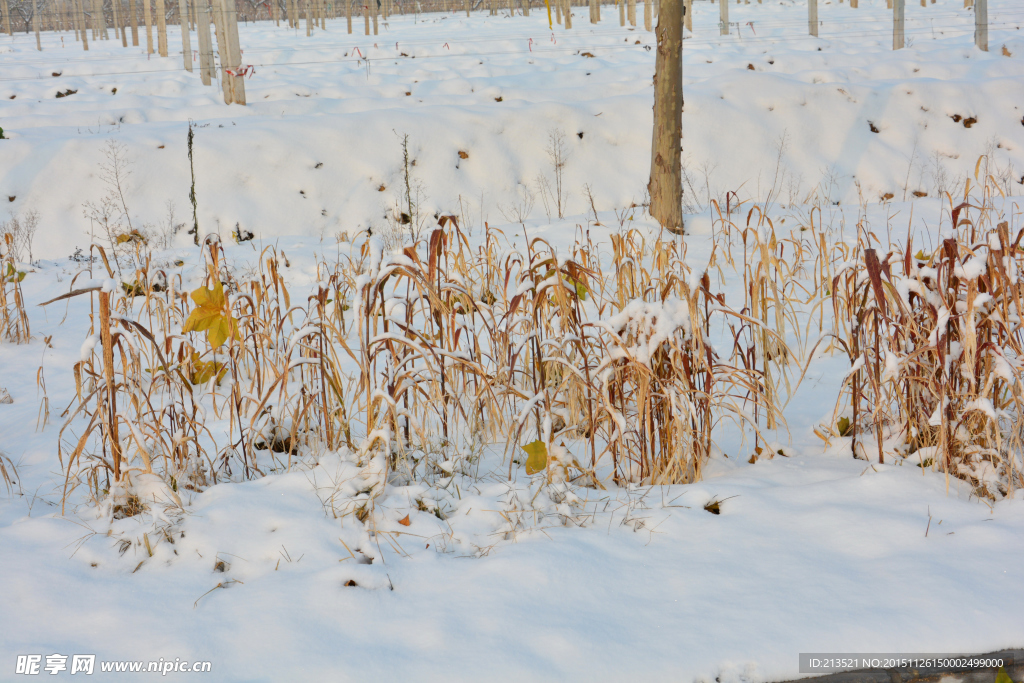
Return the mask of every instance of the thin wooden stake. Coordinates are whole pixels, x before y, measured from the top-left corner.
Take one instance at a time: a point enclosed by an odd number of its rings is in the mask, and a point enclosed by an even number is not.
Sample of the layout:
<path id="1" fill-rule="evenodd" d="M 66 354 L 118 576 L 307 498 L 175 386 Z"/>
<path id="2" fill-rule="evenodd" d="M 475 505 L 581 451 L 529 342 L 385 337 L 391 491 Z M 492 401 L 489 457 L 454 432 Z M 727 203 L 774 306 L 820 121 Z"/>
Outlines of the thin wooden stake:
<path id="1" fill-rule="evenodd" d="M 814 37 L 818 37 L 818 9 L 817 0 L 808 0 L 808 12 L 809 34 Z"/>
<path id="2" fill-rule="evenodd" d="M 720 0 L 720 35 L 729 35 L 729 15 L 728 0 Z"/>

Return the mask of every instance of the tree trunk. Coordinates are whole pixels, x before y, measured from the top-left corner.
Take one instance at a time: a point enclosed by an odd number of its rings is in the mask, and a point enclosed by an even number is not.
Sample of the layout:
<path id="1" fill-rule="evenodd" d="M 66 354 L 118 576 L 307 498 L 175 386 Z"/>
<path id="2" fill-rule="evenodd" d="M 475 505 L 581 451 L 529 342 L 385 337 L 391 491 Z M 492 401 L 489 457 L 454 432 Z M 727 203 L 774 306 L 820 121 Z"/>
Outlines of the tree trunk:
<path id="1" fill-rule="evenodd" d="M 221 59 L 223 86 L 226 104 L 239 104 L 244 106 L 246 102 L 244 83 L 244 77 L 239 73 L 241 65 L 240 50 L 237 23 L 237 14 L 235 6 L 235 0 L 219 0 L 221 19 L 221 27 L 224 38 L 224 44 L 218 44 Z M 220 39 L 221 31 L 217 37 Z"/>
<path id="2" fill-rule="evenodd" d="M 197 17 L 196 27 L 198 39 L 200 56 L 200 69 L 202 84 L 210 86 L 215 76 L 215 69 L 213 55 L 212 42 L 210 34 L 210 25 L 211 19 L 207 0 L 197 0 L 198 4 L 196 11 Z"/>
<path id="3" fill-rule="evenodd" d="M 86 26 L 84 10 L 84 0 L 77 0 L 76 9 L 80 30 L 81 41 L 82 41 L 84 51 L 88 51 L 89 47 L 88 40 L 88 32 Z"/>
<path id="4" fill-rule="evenodd" d="M 905 0 L 893 0 L 893 49 L 895 50 L 904 48 L 905 5 Z"/>
<path id="5" fill-rule="evenodd" d="M 166 29 L 166 11 L 165 0 L 156 0 L 155 6 L 157 15 L 158 51 L 161 57 L 168 57 L 168 45 Z"/>
<path id="6" fill-rule="evenodd" d="M 150 4 L 151 0 L 143 0 L 144 17 L 146 28 L 147 54 L 154 54 L 152 28 L 152 12 Z"/>
<path id="7" fill-rule="evenodd" d="M 137 15 L 136 0 L 129 0 L 129 12 L 132 40 L 132 46 L 139 46 L 138 24 Z"/>
<path id="8" fill-rule="evenodd" d="M 662 0 L 656 29 L 657 49 L 654 82 L 654 118 L 651 167 L 648 189 L 650 197 L 650 214 L 664 229 L 681 234 L 683 230 L 681 173 L 681 125 L 683 101 L 682 80 L 682 0 Z"/>
<path id="9" fill-rule="evenodd" d="M 32 19 L 32 23 L 36 41 L 38 51 L 42 51 L 39 21 L 39 12 L 38 8 L 34 8 Z"/>

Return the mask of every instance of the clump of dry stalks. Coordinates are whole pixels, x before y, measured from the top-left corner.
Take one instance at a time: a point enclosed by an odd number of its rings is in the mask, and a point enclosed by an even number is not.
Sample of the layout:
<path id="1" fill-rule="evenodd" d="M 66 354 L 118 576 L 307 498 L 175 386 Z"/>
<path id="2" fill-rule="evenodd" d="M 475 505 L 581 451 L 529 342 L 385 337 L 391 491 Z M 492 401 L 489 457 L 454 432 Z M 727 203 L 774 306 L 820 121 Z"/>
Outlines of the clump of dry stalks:
<path id="1" fill-rule="evenodd" d="M 117 289 L 105 252 L 96 246 L 110 280 L 89 279 L 56 300 L 87 294 L 93 302 L 92 335 L 75 370 L 78 391 L 61 434 L 77 434 L 60 448 L 67 493 L 83 486 L 116 515 L 132 515 L 154 497 L 180 505 L 179 492 L 286 470 L 302 459 L 337 450 L 361 467 L 357 503 L 341 507 L 362 519 L 387 482 L 436 481 L 458 471 L 471 474 L 485 448 L 504 445 L 510 479 L 518 466 L 552 485 L 658 484 L 695 482 L 714 451 L 713 433 L 728 419 L 754 438 L 755 459 L 778 454 L 764 433 L 784 428 L 781 411 L 803 377 L 794 377 L 825 343 L 848 354 L 853 366 L 825 440 L 848 439 L 856 458 L 910 458 L 973 483 L 981 496 L 998 497 L 1021 485 L 1018 249 L 1023 233 L 1013 235 L 1006 221 L 991 226 L 991 203 L 970 204 L 967 196 L 951 213 L 957 230 L 931 253 L 911 254 L 911 244 L 880 257 L 871 245 L 878 239 L 860 225 L 858 242 L 837 240 L 812 212 L 802 227 L 783 238 L 758 206 L 748 210 L 744 227 L 721 211 L 708 272 L 691 270 L 679 238 L 646 237 L 622 222 L 604 249 L 581 229 L 569 254 L 536 237 L 516 250 L 501 232 L 487 227 L 481 244 L 471 244 L 453 216 L 442 216 L 429 236 L 391 252 L 371 238 L 352 245 L 335 262 L 319 261 L 315 290 L 296 297 L 286 285 L 287 256 L 269 247 L 244 278 L 231 271 L 220 242 L 210 237 L 204 245 L 205 281 L 192 291 L 139 255 L 132 284 Z M 711 284 L 742 279 L 743 302 L 735 309 Z"/>
<path id="2" fill-rule="evenodd" d="M 427 240 L 389 253 L 369 239 L 335 263 L 319 262 L 319 285 L 306 298 L 293 301 L 281 271 L 288 258 L 268 248 L 250 278 L 239 281 L 226 266 L 221 244 L 209 239 L 204 247 L 207 275 L 203 286 L 191 292 L 143 259 L 131 283 L 117 290 L 105 251 L 95 246 L 110 279 L 74 281 L 69 292 L 50 302 L 88 295 L 93 303 L 93 330 L 75 370 L 77 393 L 61 435 L 78 432 L 60 451 L 69 493 L 83 484 L 97 502 L 108 500 L 116 516 L 140 510 L 139 480 L 149 494 L 173 500 L 181 489 L 199 490 L 224 479 L 255 477 L 290 467 L 300 455 L 344 449 L 366 469 L 368 492 L 378 490 L 384 481 L 411 481 L 452 472 L 452 461 L 471 466 L 485 445 L 503 443 L 515 449 L 508 468 L 523 462 L 516 444 L 526 445 L 526 473 L 543 475 L 549 481 L 602 486 L 602 476 L 622 482 L 673 483 L 696 481 L 713 448 L 712 429 L 726 416 L 756 426 L 755 414 L 777 416 L 761 371 L 733 353 L 723 359 L 706 338 L 711 325 L 728 323 L 744 334 L 765 333 L 781 349 L 784 341 L 759 321 L 735 312 L 709 290 L 710 278 L 689 271 L 681 241 L 647 240 L 637 231 L 623 231 L 614 237 L 611 273 L 588 236 L 579 238 L 572 254 L 562 255 L 542 239 L 531 239 L 524 253 L 511 248 L 500 231 L 488 230 L 483 245 L 473 248 L 452 216 L 443 216 Z M 154 493 L 154 477 L 166 483 L 166 490 Z"/>
<path id="3" fill-rule="evenodd" d="M 903 247 L 893 245 L 883 256 L 873 245 L 879 240 L 862 226 L 850 260 L 831 280 L 837 341 L 850 357 L 852 367 L 839 403 L 846 408 L 837 430 L 850 437 L 854 456 L 883 463 L 908 459 L 923 468 L 933 468 L 971 483 L 977 496 L 997 500 L 1024 485 L 1022 470 L 1022 350 L 1020 269 L 1024 260 L 1024 230 L 1011 230 L 1009 221 L 1000 219 L 989 202 L 995 183 L 984 184 L 980 203 L 967 188 L 959 204 L 950 197 L 949 212 L 954 228 L 933 248 L 918 248 L 909 234 Z"/>

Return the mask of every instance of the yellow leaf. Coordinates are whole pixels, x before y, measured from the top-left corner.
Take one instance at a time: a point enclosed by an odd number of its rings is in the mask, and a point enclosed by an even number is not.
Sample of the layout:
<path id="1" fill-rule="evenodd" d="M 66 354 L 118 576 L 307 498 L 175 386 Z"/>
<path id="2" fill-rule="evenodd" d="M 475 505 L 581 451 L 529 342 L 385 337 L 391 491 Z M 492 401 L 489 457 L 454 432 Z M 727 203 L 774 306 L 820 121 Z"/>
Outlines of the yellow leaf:
<path id="1" fill-rule="evenodd" d="M 230 320 L 222 316 L 218 316 L 212 320 L 208 330 L 208 340 L 212 348 L 216 349 L 222 345 L 230 336 L 231 328 Z"/>
<path id="2" fill-rule="evenodd" d="M 205 308 L 197 308 L 191 312 L 182 329 L 183 332 L 199 332 L 207 330 L 212 325 L 214 321 L 222 316 L 221 312 L 217 310 L 212 310 Z"/>
<path id="3" fill-rule="evenodd" d="M 532 475 L 545 470 L 547 465 L 547 453 L 546 446 L 543 441 L 538 440 L 521 447 L 528 456 L 526 463 L 526 474 Z"/>
<path id="4" fill-rule="evenodd" d="M 1000 666 L 998 672 L 997 677 L 995 683 L 1014 683 L 1004 667 Z"/>

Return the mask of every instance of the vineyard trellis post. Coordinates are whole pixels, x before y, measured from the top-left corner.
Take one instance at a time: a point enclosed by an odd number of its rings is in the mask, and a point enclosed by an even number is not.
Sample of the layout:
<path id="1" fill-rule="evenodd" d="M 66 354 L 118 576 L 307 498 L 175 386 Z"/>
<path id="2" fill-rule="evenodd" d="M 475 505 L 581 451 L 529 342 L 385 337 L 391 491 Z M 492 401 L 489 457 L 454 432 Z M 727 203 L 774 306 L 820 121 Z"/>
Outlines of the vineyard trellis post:
<path id="1" fill-rule="evenodd" d="M 720 0 L 720 35 L 724 36 L 729 34 L 729 15 L 728 0 Z"/>
<path id="2" fill-rule="evenodd" d="M 811 36 L 818 37 L 818 7 L 817 0 L 808 0 L 808 13 L 809 33 Z"/>

